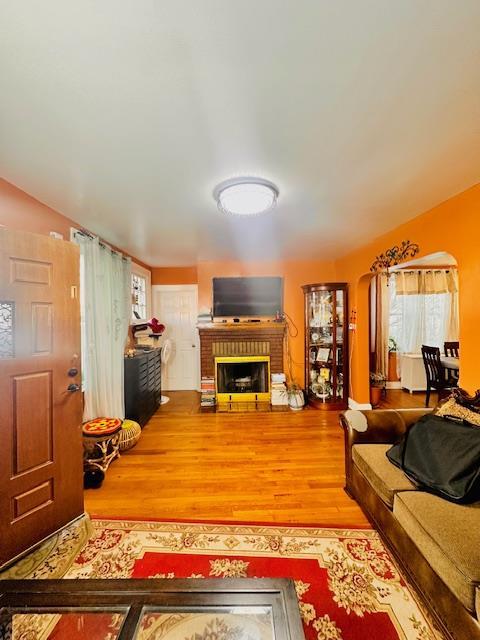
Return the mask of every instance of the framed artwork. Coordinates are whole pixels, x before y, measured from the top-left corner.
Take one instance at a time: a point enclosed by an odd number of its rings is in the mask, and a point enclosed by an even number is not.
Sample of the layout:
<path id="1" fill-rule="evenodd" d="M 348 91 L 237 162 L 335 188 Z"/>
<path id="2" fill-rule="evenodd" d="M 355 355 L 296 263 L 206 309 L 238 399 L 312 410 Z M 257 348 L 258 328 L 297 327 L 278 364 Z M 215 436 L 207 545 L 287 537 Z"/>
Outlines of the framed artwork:
<path id="1" fill-rule="evenodd" d="M 327 347 L 319 347 L 317 353 L 317 362 L 329 362 L 331 359 L 331 348 Z"/>

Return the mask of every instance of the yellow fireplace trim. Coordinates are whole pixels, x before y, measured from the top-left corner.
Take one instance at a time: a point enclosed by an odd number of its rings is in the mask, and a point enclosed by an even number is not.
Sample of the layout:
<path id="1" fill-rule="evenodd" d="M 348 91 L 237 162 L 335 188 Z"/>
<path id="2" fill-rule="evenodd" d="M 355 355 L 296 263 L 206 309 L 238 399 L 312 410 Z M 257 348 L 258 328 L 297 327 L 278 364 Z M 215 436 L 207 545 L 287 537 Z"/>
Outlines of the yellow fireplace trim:
<path id="1" fill-rule="evenodd" d="M 216 398 L 218 404 L 241 403 L 270 403 L 271 399 L 271 394 L 267 392 L 263 392 L 261 393 L 217 393 Z"/>
<path id="2" fill-rule="evenodd" d="M 244 356 L 237 355 L 233 356 L 227 356 L 215 357 L 215 363 L 230 363 L 253 362 L 265 362 L 270 363 L 270 357 L 266 355 L 246 355 Z"/>
<path id="3" fill-rule="evenodd" d="M 270 356 L 223 356 L 221 357 L 215 357 L 215 387 L 217 404 L 221 403 L 242 402 L 270 402 L 271 398 L 270 383 L 271 385 L 270 364 Z M 267 363 L 267 368 L 268 392 L 254 393 L 219 393 L 218 386 L 217 365 L 224 363 L 242 363 L 244 362 L 263 362 Z"/>

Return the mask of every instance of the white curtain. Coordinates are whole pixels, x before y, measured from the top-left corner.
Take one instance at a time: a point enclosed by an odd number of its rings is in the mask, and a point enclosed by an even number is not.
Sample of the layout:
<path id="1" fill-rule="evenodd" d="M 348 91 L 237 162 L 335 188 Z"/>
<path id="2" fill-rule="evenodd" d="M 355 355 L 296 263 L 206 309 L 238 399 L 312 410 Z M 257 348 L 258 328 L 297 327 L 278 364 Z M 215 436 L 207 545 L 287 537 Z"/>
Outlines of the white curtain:
<path id="1" fill-rule="evenodd" d="M 457 341 L 459 333 L 458 298 L 458 277 L 455 269 L 448 270 L 418 271 L 396 273 L 390 280 L 390 334 L 397 342 L 402 353 L 420 353 L 422 344 L 439 347 L 443 351 L 443 343 L 448 340 Z"/>
<path id="2" fill-rule="evenodd" d="M 95 238 L 77 232 L 74 237 L 80 247 L 81 261 L 82 350 L 83 385 L 84 389 L 84 421 L 103 416 L 124 419 L 124 352 L 131 312 L 131 262 L 120 254 L 115 252 Z"/>

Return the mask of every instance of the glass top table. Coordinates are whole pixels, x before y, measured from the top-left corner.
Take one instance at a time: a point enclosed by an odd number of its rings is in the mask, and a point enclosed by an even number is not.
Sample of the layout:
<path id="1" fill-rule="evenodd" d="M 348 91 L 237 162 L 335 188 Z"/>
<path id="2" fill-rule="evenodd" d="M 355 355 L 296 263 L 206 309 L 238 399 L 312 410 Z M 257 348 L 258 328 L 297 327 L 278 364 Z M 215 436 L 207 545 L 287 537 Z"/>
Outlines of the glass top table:
<path id="1" fill-rule="evenodd" d="M 109 640 L 184 640 L 215 637 L 234 638 L 238 640 L 305 640 L 293 581 L 286 579 L 153 579 L 146 580 L 126 579 L 122 580 L 35 580 L 4 581 L 0 585 L 0 638 L 6 637 L 13 640 L 31 637 L 37 640 L 104 640 L 107 636 Z"/>

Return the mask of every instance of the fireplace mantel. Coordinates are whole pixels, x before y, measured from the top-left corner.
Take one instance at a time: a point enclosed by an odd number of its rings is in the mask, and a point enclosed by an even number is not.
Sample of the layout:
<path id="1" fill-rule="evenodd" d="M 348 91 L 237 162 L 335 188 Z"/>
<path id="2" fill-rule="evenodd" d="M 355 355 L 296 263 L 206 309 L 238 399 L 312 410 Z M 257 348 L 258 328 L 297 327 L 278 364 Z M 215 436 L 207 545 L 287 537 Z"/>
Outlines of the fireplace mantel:
<path id="1" fill-rule="evenodd" d="M 285 322 L 263 322 L 215 323 L 199 324 L 198 329 L 200 337 L 201 361 L 201 376 L 215 376 L 215 356 L 244 355 L 268 355 L 270 359 L 270 372 L 275 373 L 282 373 L 284 369 L 283 362 L 284 338 L 286 326 Z"/>

